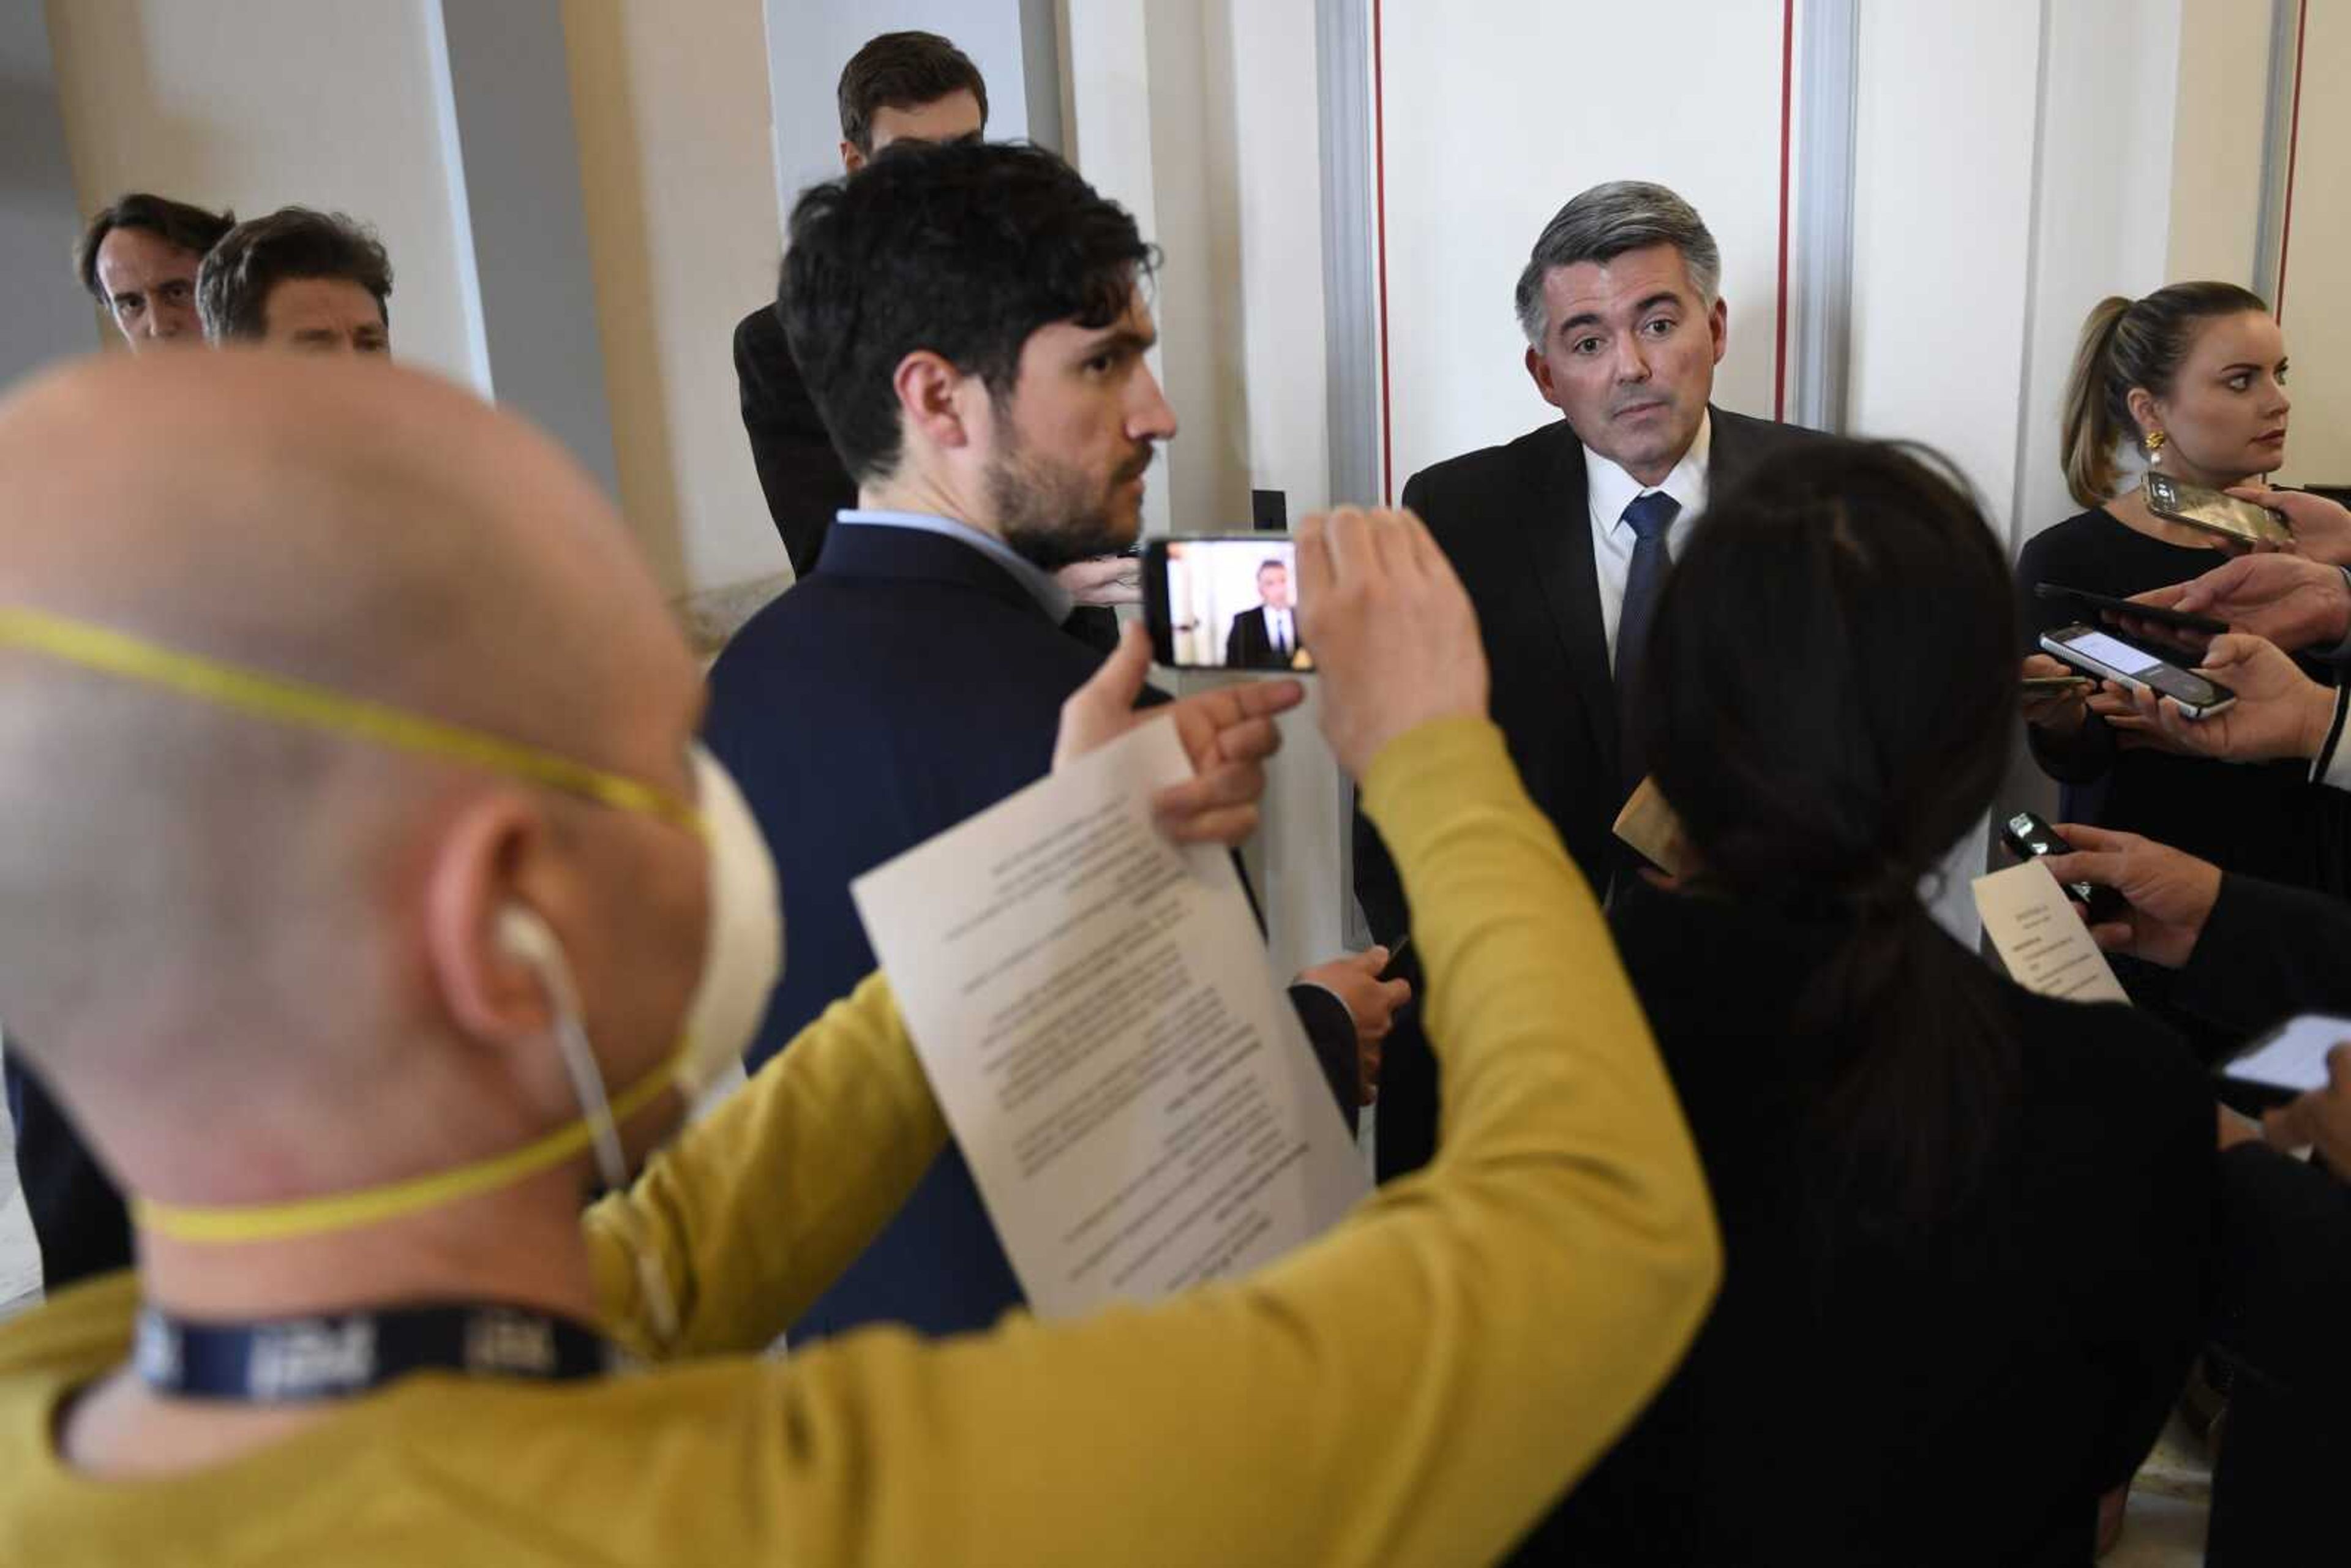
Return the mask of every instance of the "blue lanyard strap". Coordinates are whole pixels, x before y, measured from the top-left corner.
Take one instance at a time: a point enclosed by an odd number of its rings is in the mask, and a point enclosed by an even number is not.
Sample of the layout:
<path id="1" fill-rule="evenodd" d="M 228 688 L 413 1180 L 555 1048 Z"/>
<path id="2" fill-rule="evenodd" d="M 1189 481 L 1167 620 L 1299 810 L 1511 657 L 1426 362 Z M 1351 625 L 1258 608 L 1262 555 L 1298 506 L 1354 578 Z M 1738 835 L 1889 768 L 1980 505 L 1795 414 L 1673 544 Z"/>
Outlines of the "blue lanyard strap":
<path id="1" fill-rule="evenodd" d="M 440 1369 L 469 1376 L 560 1382 L 608 1375 L 623 1368 L 622 1353 L 600 1334 L 568 1319 L 516 1307 L 470 1304 L 429 1306 L 247 1322 L 212 1322 L 176 1318 L 152 1307 L 142 1307 L 136 1324 L 134 1360 L 139 1375 L 155 1392 L 173 1396 L 259 1405 L 308 1403 L 365 1395 L 416 1372 Z"/>

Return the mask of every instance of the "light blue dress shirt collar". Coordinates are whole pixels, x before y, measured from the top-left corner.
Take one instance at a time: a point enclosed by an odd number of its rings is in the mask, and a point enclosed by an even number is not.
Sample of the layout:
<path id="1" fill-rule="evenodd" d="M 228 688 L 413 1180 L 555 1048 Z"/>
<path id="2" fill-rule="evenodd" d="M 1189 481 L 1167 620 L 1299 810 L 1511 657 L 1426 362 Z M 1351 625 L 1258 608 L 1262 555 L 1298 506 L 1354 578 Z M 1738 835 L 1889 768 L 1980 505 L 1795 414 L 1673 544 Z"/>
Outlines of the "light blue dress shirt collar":
<path id="1" fill-rule="evenodd" d="M 843 508 L 836 514 L 837 525 L 898 528 L 927 532 L 960 541 L 978 550 L 1007 570 L 1035 600 L 1056 626 L 1066 621 L 1074 608 L 1074 598 L 1055 576 L 1024 559 L 998 538 L 960 521 L 941 516 L 883 509 Z"/>

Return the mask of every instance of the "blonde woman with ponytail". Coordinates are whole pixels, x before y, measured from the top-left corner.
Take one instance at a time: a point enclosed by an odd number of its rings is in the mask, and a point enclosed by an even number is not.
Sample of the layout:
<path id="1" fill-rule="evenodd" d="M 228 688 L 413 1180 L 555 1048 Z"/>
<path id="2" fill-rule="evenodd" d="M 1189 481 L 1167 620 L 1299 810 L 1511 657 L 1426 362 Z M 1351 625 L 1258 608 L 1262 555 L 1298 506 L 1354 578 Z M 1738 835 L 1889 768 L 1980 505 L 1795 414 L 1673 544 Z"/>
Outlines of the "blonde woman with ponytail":
<path id="1" fill-rule="evenodd" d="M 2141 469 L 2153 468 L 2189 484 L 2223 489 L 2255 480 L 2283 465 L 2289 411 L 2287 355 L 2281 329 L 2262 298 L 2231 283 L 2177 282 L 2137 301 L 2115 297 L 2095 305 L 2085 320 L 2063 404 L 2062 456 L 2069 490 L 2085 510 L 2039 533 L 2023 547 L 2017 573 L 2028 653 L 2043 632 L 2079 618 L 2074 608 L 2033 595 L 2043 580 L 2121 598 L 2194 578 L 2223 559 L 2217 538 L 2155 515 L 2137 484 Z M 2112 729 L 2080 695 L 2027 702 L 2025 712 L 2033 757 L 2063 787 L 2064 819 L 2141 833 L 2245 873 L 2289 882 L 2306 881 L 2312 857 L 2304 850 L 2323 811 L 2294 765 L 2251 767 L 2191 758 L 2145 747 L 2140 737 Z M 2066 674 L 2058 662 L 2038 655 L 2026 659 L 2026 674 Z"/>

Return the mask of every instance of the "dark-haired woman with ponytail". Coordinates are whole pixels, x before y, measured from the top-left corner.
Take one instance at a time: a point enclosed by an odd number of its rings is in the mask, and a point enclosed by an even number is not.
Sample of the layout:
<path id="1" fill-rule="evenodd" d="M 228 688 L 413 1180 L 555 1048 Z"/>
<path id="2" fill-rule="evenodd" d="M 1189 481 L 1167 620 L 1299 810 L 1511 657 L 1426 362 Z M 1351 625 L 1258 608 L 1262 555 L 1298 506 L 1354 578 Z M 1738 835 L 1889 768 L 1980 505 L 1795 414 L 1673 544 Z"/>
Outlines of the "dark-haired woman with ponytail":
<path id="1" fill-rule="evenodd" d="M 2155 515 L 2119 459 L 2126 447 L 2181 482 L 2221 489 L 2256 479 L 2283 465 L 2289 409 L 2286 355 L 2280 329 L 2259 296 L 2225 282 L 2175 283 L 2139 300 L 2105 299 L 2087 317 L 2064 398 L 2062 451 L 2069 489 L 2085 510 L 2043 531 L 2024 546 L 2017 570 L 2030 674 L 2067 674 L 2060 664 L 2035 652 L 2041 633 L 2078 619 L 2077 609 L 2032 596 L 2041 580 L 2123 598 L 2197 577 L 2224 559 L 2217 537 Z M 2149 836 L 2247 875 L 2298 883 L 2311 874 L 2313 837 L 2335 810 L 2314 797 L 2295 764 L 2248 766 L 2189 758 L 2149 747 L 2109 727 L 2080 695 L 2029 702 L 2025 709 L 2033 756 L 2063 787 L 2062 817 Z"/>
<path id="2" fill-rule="evenodd" d="M 1671 892 L 1637 884 L 1619 894 L 1611 922 L 1688 1117 L 1718 1206 L 1727 1254 L 1723 1294 L 1685 1364 L 1625 1439 L 1531 1540 L 1520 1561 L 1601 1564 L 2084 1564 L 2091 1559 L 2103 1497 L 2126 1483 L 2152 1445 L 2197 1348 L 2207 1282 L 2216 1122 L 2206 1082 L 2175 1034 L 2131 1009 L 2051 1001 L 2010 984 L 1932 922 L 1918 888 L 1984 814 L 2003 774 L 2018 696 L 2011 580 L 1996 538 L 1959 486 L 1901 448 L 1841 442 L 1765 465 L 1712 505 L 1658 606 L 1638 702 L 1656 783 L 1677 812 L 1697 867 Z"/>

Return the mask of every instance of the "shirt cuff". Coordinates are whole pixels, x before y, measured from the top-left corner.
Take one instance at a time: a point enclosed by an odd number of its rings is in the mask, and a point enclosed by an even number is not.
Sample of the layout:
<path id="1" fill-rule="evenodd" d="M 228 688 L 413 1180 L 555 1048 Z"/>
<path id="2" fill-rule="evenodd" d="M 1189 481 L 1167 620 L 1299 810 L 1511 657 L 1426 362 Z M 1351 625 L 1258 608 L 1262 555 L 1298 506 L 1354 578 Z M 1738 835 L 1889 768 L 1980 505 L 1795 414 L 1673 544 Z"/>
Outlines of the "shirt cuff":
<path id="1" fill-rule="evenodd" d="M 2351 748 L 2342 745 L 2347 712 L 2351 712 L 2351 685 L 2338 689 L 2334 715 L 2325 741 L 2313 762 L 2311 781 L 2351 792 Z"/>

